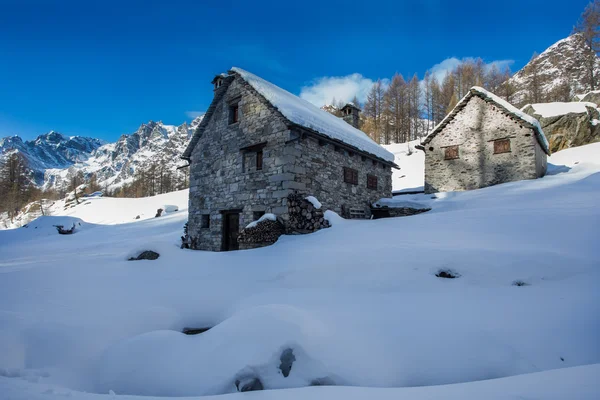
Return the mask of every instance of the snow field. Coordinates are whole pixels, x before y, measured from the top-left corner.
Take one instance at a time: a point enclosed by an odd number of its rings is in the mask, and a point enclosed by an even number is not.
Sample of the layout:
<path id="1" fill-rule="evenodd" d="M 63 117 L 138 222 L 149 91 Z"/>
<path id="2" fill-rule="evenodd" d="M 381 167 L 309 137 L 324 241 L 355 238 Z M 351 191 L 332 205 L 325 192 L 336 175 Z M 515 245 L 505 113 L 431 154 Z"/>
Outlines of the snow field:
<path id="1" fill-rule="evenodd" d="M 593 399 L 599 396 L 600 332 L 600 253 L 597 247 L 600 216 L 600 143 L 558 152 L 550 158 L 551 174 L 543 179 L 510 183 L 470 192 L 399 196 L 401 200 L 433 208 L 430 212 L 411 217 L 365 221 L 345 220 L 327 210 L 333 228 L 302 236 L 283 236 L 274 246 L 248 251 L 213 253 L 178 249 L 183 226 L 187 218 L 187 191 L 140 199 L 94 198 L 59 215 L 38 219 L 23 229 L 0 231 L 0 394 L 14 400 L 72 396 L 86 400 L 105 398 L 110 395 L 195 396 L 234 393 L 237 377 L 258 375 L 266 389 L 301 388 L 251 394 L 256 397 L 315 398 L 493 398 Z M 296 359 L 287 378 L 279 372 L 280 354 L 291 347 Z M 82 223 L 73 236 L 57 235 L 52 225 Z M 156 261 L 125 261 L 145 249 L 161 253 Z M 155 210 L 165 204 L 177 205 L 180 210 L 154 219 Z M 207 332 L 189 337 L 179 332 L 185 327 L 212 327 Z M 455 280 L 434 277 L 441 270 L 451 269 L 462 275 Z M 302 388 L 324 378 L 340 387 Z M 529 286 L 513 286 L 518 279 Z"/>

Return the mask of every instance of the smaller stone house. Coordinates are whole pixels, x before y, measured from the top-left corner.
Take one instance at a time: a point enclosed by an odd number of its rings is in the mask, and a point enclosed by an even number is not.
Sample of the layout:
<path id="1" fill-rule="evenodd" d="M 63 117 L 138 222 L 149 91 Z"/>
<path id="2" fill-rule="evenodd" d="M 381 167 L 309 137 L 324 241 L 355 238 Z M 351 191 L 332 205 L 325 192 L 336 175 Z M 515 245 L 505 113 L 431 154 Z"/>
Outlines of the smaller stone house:
<path id="1" fill-rule="evenodd" d="M 433 131 L 427 136 L 417 148 L 425 152 L 425 193 L 470 190 L 512 181 L 538 178 L 545 175 L 547 168 L 547 157 L 550 153 L 548 142 L 538 121 L 500 98 L 480 87 L 473 87 L 467 94 Z"/>

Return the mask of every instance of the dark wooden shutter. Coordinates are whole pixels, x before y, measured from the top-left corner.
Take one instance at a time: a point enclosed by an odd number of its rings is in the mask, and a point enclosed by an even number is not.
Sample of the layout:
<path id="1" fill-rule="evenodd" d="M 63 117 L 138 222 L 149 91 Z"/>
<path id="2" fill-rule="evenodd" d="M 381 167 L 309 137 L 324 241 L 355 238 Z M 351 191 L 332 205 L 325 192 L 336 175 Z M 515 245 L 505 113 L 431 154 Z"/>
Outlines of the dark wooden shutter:
<path id="1" fill-rule="evenodd" d="M 458 159 L 459 157 L 459 146 L 450 146 L 445 148 L 445 160 L 449 160 Z"/>
<path id="2" fill-rule="evenodd" d="M 499 154 L 504 153 L 511 152 L 510 141 L 510 139 L 501 139 L 499 140 L 495 140 L 494 143 L 494 154 Z"/>
<path id="3" fill-rule="evenodd" d="M 370 189 L 374 189 L 376 190 L 378 186 L 378 181 L 376 176 L 372 175 L 367 175 L 367 188 Z"/>
<path id="4" fill-rule="evenodd" d="M 344 174 L 344 182 L 356 185 L 358 184 L 358 171 L 354 169 L 346 167 L 345 166 L 343 170 Z"/>

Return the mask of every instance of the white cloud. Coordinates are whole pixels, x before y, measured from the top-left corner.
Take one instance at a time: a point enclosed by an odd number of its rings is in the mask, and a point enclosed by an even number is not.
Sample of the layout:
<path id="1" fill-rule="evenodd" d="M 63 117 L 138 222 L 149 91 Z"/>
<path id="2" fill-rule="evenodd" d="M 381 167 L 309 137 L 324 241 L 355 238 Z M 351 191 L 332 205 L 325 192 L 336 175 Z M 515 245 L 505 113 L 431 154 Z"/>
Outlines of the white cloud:
<path id="1" fill-rule="evenodd" d="M 300 97 L 310 102 L 315 105 L 320 107 L 326 104 L 330 104 L 333 98 L 337 101 L 350 102 L 356 96 L 360 102 L 364 102 L 370 89 L 372 88 L 374 81 L 365 77 L 358 73 L 354 73 L 350 75 L 335 77 L 325 77 L 317 78 L 308 85 L 301 88 Z"/>
<path id="2" fill-rule="evenodd" d="M 205 112 L 203 111 L 186 111 L 185 113 L 188 118 L 194 119 L 205 114 Z"/>
<path id="3" fill-rule="evenodd" d="M 469 60 L 475 60 L 471 57 L 466 57 L 462 59 L 459 59 L 455 57 L 451 57 L 446 59 L 430 68 L 429 70 L 434 77 L 441 83 L 447 73 L 451 71 L 457 67 L 461 62 Z M 514 62 L 514 60 L 496 60 L 485 64 L 484 68 L 487 70 L 495 65 L 501 70 L 508 66 L 512 65 Z"/>

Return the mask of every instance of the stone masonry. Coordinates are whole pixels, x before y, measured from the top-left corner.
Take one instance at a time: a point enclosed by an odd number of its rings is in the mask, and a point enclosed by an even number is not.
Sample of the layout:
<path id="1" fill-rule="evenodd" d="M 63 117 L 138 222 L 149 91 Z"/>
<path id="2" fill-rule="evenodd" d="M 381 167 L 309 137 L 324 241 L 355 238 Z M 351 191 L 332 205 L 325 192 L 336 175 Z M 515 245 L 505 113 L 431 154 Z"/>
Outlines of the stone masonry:
<path id="1" fill-rule="evenodd" d="M 391 165 L 343 144 L 329 140 L 290 123 L 263 97 L 238 75 L 230 75 L 224 83 L 215 88 L 215 100 L 209 109 L 211 113 L 197 143 L 191 143 L 189 212 L 188 233 L 197 249 L 219 251 L 223 249 L 223 213 L 232 210 L 239 212 L 239 227 L 240 231 L 262 213 L 273 213 L 285 224 L 288 219 L 287 196 L 296 192 L 317 197 L 326 209 L 333 210 L 343 215 L 351 208 L 361 208 L 368 218 L 371 203 L 383 197 L 391 197 Z M 358 170 L 358 184 L 344 183 L 344 166 Z M 367 189 L 367 174 L 377 176 L 377 189 Z M 232 108 L 237 104 L 238 122 L 231 123 Z M 262 151 L 262 170 L 257 170 L 258 149 Z"/>
<path id="2" fill-rule="evenodd" d="M 474 95 L 468 102 L 441 131 L 428 142 L 423 144 L 425 155 L 425 192 L 429 193 L 477 189 L 501 183 L 526 179 L 534 179 L 544 175 L 547 167 L 546 155 L 535 136 L 534 130 L 515 117 L 508 114 L 504 110 L 493 103 Z M 494 155 L 494 141 L 500 139 L 510 139 L 510 151 Z M 458 159 L 445 159 L 445 151 L 448 146 L 458 146 Z"/>

